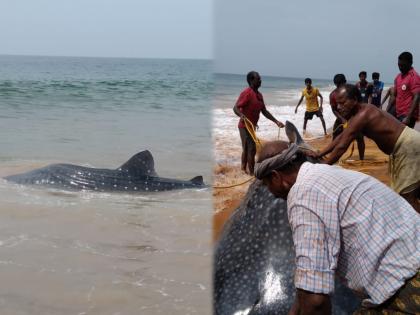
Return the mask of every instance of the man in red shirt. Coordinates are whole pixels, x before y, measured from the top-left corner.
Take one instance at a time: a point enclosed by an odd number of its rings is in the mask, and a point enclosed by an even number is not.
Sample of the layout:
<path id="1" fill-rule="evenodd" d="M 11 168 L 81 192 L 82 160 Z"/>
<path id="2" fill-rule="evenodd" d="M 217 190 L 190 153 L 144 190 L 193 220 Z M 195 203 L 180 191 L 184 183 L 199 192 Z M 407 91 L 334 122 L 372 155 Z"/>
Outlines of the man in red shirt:
<path id="1" fill-rule="evenodd" d="M 252 71 L 247 74 L 247 80 L 249 87 L 242 91 L 233 109 L 236 115 L 240 117 L 238 125 L 240 135 L 242 144 L 241 169 L 246 172 L 248 165 L 249 174 L 253 175 L 255 162 L 256 146 L 251 136 L 248 132 L 245 126 L 244 119 L 245 117 L 252 122 L 255 127 L 258 123 L 260 112 L 268 119 L 272 121 L 280 128 L 284 127 L 284 124 L 276 119 L 266 108 L 262 95 L 258 90 L 261 85 L 261 79 L 259 73 L 254 71 Z"/>
<path id="2" fill-rule="evenodd" d="M 402 52 L 398 58 L 398 66 L 401 73 L 396 76 L 394 83 L 396 98 L 396 110 L 397 118 L 404 124 L 412 128 L 413 128 L 418 117 L 420 100 L 420 76 L 414 69 L 412 66 L 413 60 L 413 55 L 409 52 Z"/>

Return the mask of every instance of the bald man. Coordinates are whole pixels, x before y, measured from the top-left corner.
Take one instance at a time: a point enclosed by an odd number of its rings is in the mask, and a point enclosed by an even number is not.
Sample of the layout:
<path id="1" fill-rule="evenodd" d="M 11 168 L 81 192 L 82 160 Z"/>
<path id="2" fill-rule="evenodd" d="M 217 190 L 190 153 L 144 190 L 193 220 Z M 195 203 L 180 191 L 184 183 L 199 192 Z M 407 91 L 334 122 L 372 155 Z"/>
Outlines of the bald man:
<path id="1" fill-rule="evenodd" d="M 347 84 L 337 90 L 336 98 L 338 105 L 338 109 L 341 115 L 348 120 L 348 126 L 338 137 L 319 153 L 311 155 L 320 158 L 325 156 L 325 163 L 332 164 L 338 161 L 340 157 L 344 154 L 349 146 L 359 133 L 373 140 L 384 153 L 390 155 L 390 167 L 391 187 L 404 198 L 420 213 L 420 139 L 420 133 L 406 126 L 387 113 L 370 104 L 362 103 L 360 93 L 356 86 Z"/>

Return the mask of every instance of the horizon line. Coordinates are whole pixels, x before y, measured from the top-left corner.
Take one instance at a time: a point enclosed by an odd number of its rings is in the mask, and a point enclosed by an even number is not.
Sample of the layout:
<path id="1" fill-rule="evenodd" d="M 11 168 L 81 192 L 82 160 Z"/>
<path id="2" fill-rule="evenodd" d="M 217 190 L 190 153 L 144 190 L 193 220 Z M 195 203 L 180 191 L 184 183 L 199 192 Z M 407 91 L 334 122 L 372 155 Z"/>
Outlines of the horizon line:
<path id="1" fill-rule="evenodd" d="M 0 53 L 0 56 L 4 56 L 25 57 L 47 57 L 70 58 L 92 58 L 115 59 L 153 59 L 157 60 L 161 59 L 170 60 L 190 60 L 211 61 L 214 59 L 210 58 L 204 58 L 182 57 L 140 57 L 118 56 L 94 56 L 72 55 L 54 55 L 44 54 L 46 55 L 40 54 L 16 54 L 4 53 Z"/>

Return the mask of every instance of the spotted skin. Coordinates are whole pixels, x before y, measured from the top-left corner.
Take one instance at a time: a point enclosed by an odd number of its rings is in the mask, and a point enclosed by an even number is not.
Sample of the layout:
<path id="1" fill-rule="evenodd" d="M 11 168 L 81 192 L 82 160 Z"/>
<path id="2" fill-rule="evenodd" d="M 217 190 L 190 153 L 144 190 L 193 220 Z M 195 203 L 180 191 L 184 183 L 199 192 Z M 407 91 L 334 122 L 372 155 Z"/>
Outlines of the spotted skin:
<path id="1" fill-rule="evenodd" d="M 285 201 L 274 197 L 260 181 L 255 181 L 250 187 L 241 205 L 237 208 L 229 219 L 215 248 L 213 272 L 213 284 L 214 314 L 219 315 L 226 315 L 287 314 L 294 300 L 295 290 L 293 278 L 295 269 L 293 239 L 287 216 L 287 206 Z M 337 281 L 335 293 L 332 297 L 333 314 L 351 314 L 361 302 L 346 288 Z M 290 123 L 285 125 L 290 134 L 297 133 L 296 128 Z M 294 134 L 295 143 L 302 144 L 300 135 Z"/>
<path id="2" fill-rule="evenodd" d="M 5 177 L 6 180 L 24 185 L 37 185 L 69 190 L 90 190 L 104 192 L 112 191 L 121 192 L 154 192 L 188 188 L 194 188 L 205 187 L 201 175 L 187 181 L 158 177 L 155 171 L 153 157 L 149 151 L 142 151 L 134 156 L 120 167 L 115 170 L 91 168 L 69 164 L 54 164 L 22 174 Z"/>

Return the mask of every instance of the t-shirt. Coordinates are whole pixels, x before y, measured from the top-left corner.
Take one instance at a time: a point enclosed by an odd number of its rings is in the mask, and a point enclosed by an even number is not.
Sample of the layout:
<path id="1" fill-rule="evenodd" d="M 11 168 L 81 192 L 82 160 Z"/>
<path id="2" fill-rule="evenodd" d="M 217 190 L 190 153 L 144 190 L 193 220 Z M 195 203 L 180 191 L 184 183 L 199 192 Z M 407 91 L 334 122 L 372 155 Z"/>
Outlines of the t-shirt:
<path id="1" fill-rule="evenodd" d="M 381 94 L 384 87 L 384 83 L 381 81 L 374 82 L 372 84 L 372 104 L 378 107 L 382 106 L 381 105 Z"/>
<path id="2" fill-rule="evenodd" d="M 317 88 L 314 87 L 313 86 L 309 92 L 307 88 L 306 88 L 302 90 L 302 94 L 306 99 L 306 111 L 309 112 L 313 112 L 318 111 L 319 107 L 318 100 L 318 94 L 319 92 Z"/>
<path id="3" fill-rule="evenodd" d="M 370 95 L 371 95 L 372 91 L 372 85 L 370 84 L 366 81 L 366 83 L 362 85 L 360 81 L 356 83 L 356 85 L 359 90 L 360 91 L 362 100 L 360 100 L 364 103 L 367 103 Z"/>
<path id="4" fill-rule="evenodd" d="M 396 94 L 396 108 L 397 116 L 407 115 L 415 94 L 420 92 L 420 77 L 418 73 L 412 67 L 407 74 L 403 75 L 401 73 L 397 75 L 394 81 L 395 90 Z M 415 110 L 414 117 L 418 117 L 418 109 Z"/>
<path id="5" fill-rule="evenodd" d="M 256 92 L 249 87 L 242 91 L 236 103 L 237 108 L 252 122 L 255 127 L 258 123 L 260 112 L 265 109 L 265 105 L 262 94 L 260 92 Z M 238 128 L 246 128 L 244 123 L 241 119 L 238 124 Z"/>

